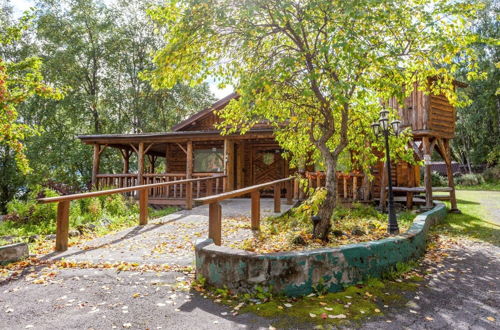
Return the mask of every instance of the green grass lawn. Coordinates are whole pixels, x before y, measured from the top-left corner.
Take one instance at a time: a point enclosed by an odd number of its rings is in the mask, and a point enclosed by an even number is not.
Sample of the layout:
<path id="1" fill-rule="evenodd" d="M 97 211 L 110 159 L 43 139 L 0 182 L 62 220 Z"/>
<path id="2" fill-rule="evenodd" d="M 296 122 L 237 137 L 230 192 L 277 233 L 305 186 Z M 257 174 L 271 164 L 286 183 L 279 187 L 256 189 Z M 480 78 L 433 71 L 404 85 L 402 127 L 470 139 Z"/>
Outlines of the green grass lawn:
<path id="1" fill-rule="evenodd" d="M 500 191 L 500 183 L 484 183 L 482 184 L 470 186 L 457 185 L 456 188 L 458 190 L 464 190 L 483 191 Z"/>
<path id="2" fill-rule="evenodd" d="M 490 191 L 481 191 L 459 190 L 457 194 L 458 207 L 462 213 L 458 214 L 449 213 L 443 222 L 433 228 L 434 232 L 452 237 L 462 237 L 487 242 L 496 245 L 500 245 L 500 192 Z M 447 203 L 448 208 L 450 203 Z"/>

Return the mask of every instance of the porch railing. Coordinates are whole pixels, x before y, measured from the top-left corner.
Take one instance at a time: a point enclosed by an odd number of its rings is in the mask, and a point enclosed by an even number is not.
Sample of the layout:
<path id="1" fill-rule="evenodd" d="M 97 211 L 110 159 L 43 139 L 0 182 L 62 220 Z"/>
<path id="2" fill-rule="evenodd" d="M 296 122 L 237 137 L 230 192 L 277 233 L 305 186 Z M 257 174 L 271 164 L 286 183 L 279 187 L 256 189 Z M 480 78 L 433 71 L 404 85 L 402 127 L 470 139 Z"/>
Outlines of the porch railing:
<path id="1" fill-rule="evenodd" d="M 357 172 L 352 172 L 348 173 L 336 172 L 337 182 L 337 192 L 339 198 L 345 201 L 353 201 L 362 200 L 366 199 L 368 193 L 362 185 L 364 176 L 364 174 Z M 308 180 L 308 186 L 312 188 L 325 187 L 325 177 L 326 177 L 324 172 L 306 172 L 305 176 Z"/>
<path id="2" fill-rule="evenodd" d="M 149 198 L 152 200 L 165 200 L 170 199 L 179 200 L 187 198 L 187 184 L 179 181 L 187 179 L 186 173 L 173 173 L 147 174 L 143 174 L 143 180 L 142 184 L 152 184 L 169 182 L 173 182 L 172 184 L 159 187 L 149 190 Z M 215 180 L 205 181 L 197 181 L 193 183 L 192 192 L 194 198 L 198 198 L 223 192 L 223 177 L 214 173 L 193 173 L 191 179 L 213 177 Z M 99 187 L 121 188 L 138 186 L 138 179 L 137 174 L 99 174 L 96 176 Z M 126 193 L 130 196 L 137 196 L 137 191 Z"/>

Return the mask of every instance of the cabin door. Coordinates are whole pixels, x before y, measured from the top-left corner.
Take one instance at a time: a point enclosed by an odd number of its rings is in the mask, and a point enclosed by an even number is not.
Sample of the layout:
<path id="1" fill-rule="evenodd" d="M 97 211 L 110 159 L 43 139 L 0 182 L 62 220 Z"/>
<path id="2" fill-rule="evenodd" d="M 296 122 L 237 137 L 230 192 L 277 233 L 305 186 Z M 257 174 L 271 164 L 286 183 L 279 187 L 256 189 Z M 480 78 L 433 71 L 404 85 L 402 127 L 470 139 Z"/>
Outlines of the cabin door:
<path id="1" fill-rule="evenodd" d="M 275 147 L 259 147 L 254 149 L 253 148 L 252 159 L 252 169 L 253 185 L 264 183 L 271 181 L 280 179 L 285 177 L 285 160 L 281 156 L 280 150 Z M 268 191 L 263 191 L 263 195 L 269 195 L 269 191 L 272 196 L 272 187 Z"/>

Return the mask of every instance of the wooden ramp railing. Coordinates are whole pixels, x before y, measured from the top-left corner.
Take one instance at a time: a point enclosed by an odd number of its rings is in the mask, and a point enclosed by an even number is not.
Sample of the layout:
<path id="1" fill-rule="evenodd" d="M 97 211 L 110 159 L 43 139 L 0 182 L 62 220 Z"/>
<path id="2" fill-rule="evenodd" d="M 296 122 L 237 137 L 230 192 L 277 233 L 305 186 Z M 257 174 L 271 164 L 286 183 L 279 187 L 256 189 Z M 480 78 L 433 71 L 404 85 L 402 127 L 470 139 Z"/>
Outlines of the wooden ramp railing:
<path id="1" fill-rule="evenodd" d="M 244 188 L 207 197 L 195 199 L 195 203 L 200 204 L 209 204 L 209 221 L 208 236 L 213 240 L 215 245 L 221 245 L 221 238 L 222 226 L 221 222 L 222 218 L 222 209 L 219 203 L 224 200 L 245 195 L 250 193 L 251 199 L 251 228 L 254 230 L 260 230 L 260 190 L 269 187 L 274 187 L 274 212 L 281 212 L 281 191 L 282 185 L 286 184 L 286 192 L 287 202 L 290 206 L 293 202 L 294 177 L 285 178 Z"/>
<path id="2" fill-rule="evenodd" d="M 69 227 L 69 218 L 70 202 L 74 200 L 107 195 L 138 191 L 139 195 L 139 225 L 145 225 L 148 221 L 148 199 L 150 190 L 166 186 L 177 184 L 187 184 L 187 189 L 186 204 L 188 209 L 192 208 L 192 198 L 193 184 L 201 181 L 216 180 L 226 175 L 215 175 L 215 176 L 191 179 L 180 180 L 135 186 L 83 193 L 44 198 L 37 199 L 39 203 L 58 203 L 57 210 L 56 235 L 56 251 L 66 251 L 68 247 Z"/>

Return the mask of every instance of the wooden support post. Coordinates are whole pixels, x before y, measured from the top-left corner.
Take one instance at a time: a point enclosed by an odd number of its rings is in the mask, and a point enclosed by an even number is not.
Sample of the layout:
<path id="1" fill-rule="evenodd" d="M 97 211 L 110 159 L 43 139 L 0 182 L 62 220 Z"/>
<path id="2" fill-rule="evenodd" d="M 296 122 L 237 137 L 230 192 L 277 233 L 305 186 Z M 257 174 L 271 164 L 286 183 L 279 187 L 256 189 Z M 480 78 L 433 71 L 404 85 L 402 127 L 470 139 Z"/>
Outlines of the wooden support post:
<path id="1" fill-rule="evenodd" d="M 293 204 L 293 200 L 294 190 L 293 192 L 294 184 L 294 180 L 290 180 L 289 182 L 288 180 L 286 187 L 287 205 L 291 205 Z"/>
<path id="2" fill-rule="evenodd" d="M 275 184 L 273 194 L 274 192 L 274 212 L 276 213 L 280 213 L 281 211 L 281 184 Z"/>
<path id="3" fill-rule="evenodd" d="M 97 176 L 99 174 L 100 158 L 101 149 L 101 145 L 97 144 L 94 144 L 93 155 L 93 160 L 92 177 L 91 182 L 92 186 L 94 189 L 98 189 L 98 185 Z"/>
<path id="4" fill-rule="evenodd" d="M 244 170 L 245 148 L 245 143 L 246 142 L 242 141 L 236 146 L 238 147 L 237 151 L 236 168 L 236 181 L 237 189 L 240 189 L 244 187 Z"/>
<path id="5" fill-rule="evenodd" d="M 149 193 L 147 189 L 143 189 L 139 191 L 139 209 L 140 207 L 139 224 L 142 225 L 146 225 L 148 222 L 148 193 Z"/>
<path id="6" fill-rule="evenodd" d="M 207 180 L 206 183 L 206 196 L 209 196 L 213 194 L 213 184 L 212 180 Z"/>
<path id="7" fill-rule="evenodd" d="M 406 205 L 408 210 L 411 210 L 413 206 L 413 192 L 407 192 L 406 197 Z"/>
<path id="8" fill-rule="evenodd" d="M 68 250 L 69 226 L 69 221 L 70 201 L 60 201 L 57 206 L 57 212 L 56 235 L 56 251 L 60 251 L 60 252 Z"/>
<path id="9" fill-rule="evenodd" d="M 432 151 L 430 142 L 429 137 L 423 137 L 422 140 L 424 152 L 424 156 L 425 168 L 424 173 L 425 195 L 425 199 L 426 201 L 425 208 L 430 209 L 433 207 L 432 192 L 432 188 L 431 165 L 431 155 Z"/>
<path id="10" fill-rule="evenodd" d="M 447 173 L 448 185 L 452 190 L 450 192 L 450 201 L 451 207 L 450 212 L 457 213 L 461 213 L 457 206 L 455 188 L 453 176 L 452 167 L 451 151 L 448 138 L 444 141 L 440 140 L 438 141 L 440 149 L 441 149 L 443 154 L 447 169 Z"/>
<path id="11" fill-rule="evenodd" d="M 137 183 L 138 185 L 142 185 L 143 184 L 144 166 L 144 143 L 140 141 L 137 153 L 138 167 L 137 165 L 138 170 L 137 179 Z"/>
<path id="12" fill-rule="evenodd" d="M 186 182 L 186 208 L 187 210 L 191 210 L 193 205 L 193 186 L 192 182 L 188 182 L 187 184 Z"/>
<path id="13" fill-rule="evenodd" d="M 165 161 L 164 166 L 165 164 L 165 169 L 164 173 L 168 173 L 168 166 L 169 162 L 168 164 L 169 150 L 169 144 L 166 144 L 165 151 Z"/>
<path id="14" fill-rule="evenodd" d="M 344 199 L 348 199 L 348 192 L 347 179 L 345 175 L 343 177 L 343 195 Z"/>
<path id="15" fill-rule="evenodd" d="M 193 146 L 192 141 L 188 141 L 187 143 L 186 154 L 186 176 L 187 180 L 192 178 L 193 166 Z M 190 182 L 186 184 L 186 209 L 191 211 L 192 207 L 192 201 L 193 187 L 191 182 Z"/>
<path id="16" fill-rule="evenodd" d="M 130 151 L 126 149 L 120 149 L 121 154 L 123 159 L 123 169 L 122 173 L 126 174 L 129 173 L 129 162 L 131 154 L 131 151 Z"/>
<path id="17" fill-rule="evenodd" d="M 209 204 L 209 220 L 208 233 L 209 237 L 214 241 L 214 244 L 220 246 L 221 244 L 221 207 L 219 203 L 215 202 Z"/>
<path id="18" fill-rule="evenodd" d="M 226 138 L 224 141 L 224 174 L 228 176 L 225 179 L 225 191 L 230 191 L 234 189 L 234 159 L 235 161 L 234 152 L 234 142 Z"/>
<path id="19" fill-rule="evenodd" d="M 258 191 L 254 191 L 252 192 L 251 193 L 251 229 L 254 230 L 260 230 L 260 192 Z"/>

